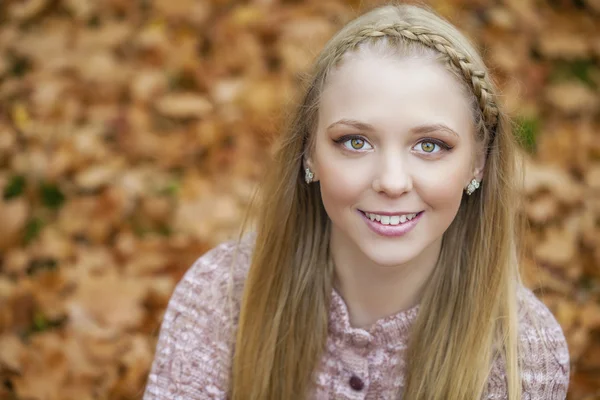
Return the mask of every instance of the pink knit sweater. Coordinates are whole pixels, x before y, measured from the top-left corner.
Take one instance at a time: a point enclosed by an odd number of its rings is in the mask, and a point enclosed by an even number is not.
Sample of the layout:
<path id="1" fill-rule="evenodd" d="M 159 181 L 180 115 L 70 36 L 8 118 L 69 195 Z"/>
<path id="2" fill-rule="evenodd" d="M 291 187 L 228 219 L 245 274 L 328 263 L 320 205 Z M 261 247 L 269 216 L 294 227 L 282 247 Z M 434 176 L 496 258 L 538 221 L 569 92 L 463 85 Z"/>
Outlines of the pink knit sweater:
<path id="1" fill-rule="evenodd" d="M 251 257 L 254 235 L 247 235 L 240 245 L 234 268 L 230 267 L 235 248 L 235 242 L 223 243 L 198 259 L 178 285 L 169 303 L 161 329 L 155 357 L 144 396 L 144 400 L 163 399 L 226 399 L 233 349 L 230 332 L 235 331 L 241 293 Z M 310 391 L 312 399 L 392 399 L 404 386 L 405 361 L 403 357 L 410 327 L 418 312 L 418 306 L 378 321 L 369 330 L 354 328 L 350 325 L 347 307 L 339 294 L 333 290 L 330 311 L 329 333 L 325 350 Z M 527 289 L 523 287 L 519 288 L 520 315 L 520 339 L 523 346 L 522 365 L 523 399 L 536 400 L 565 399 L 569 380 L 569 356 L 566 342 L 561 328 L 548 309 Z M 502 361 L 498 360 L 494 363 L 484 399 L 507 399 L 506 380 Z M 538 333 L 531 322 L 535 317 L 542 329 Z M 394 372 L 396 365 L 400 372 Z"/>

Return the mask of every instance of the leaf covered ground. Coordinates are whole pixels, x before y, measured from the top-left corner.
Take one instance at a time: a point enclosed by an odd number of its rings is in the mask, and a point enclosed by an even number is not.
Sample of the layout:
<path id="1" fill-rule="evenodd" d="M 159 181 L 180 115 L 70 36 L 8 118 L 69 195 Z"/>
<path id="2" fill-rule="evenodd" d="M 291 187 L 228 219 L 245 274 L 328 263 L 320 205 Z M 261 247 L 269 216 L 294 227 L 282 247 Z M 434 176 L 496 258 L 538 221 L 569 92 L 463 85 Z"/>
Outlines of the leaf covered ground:
<path id="1" fill-rule="evenodd" d="M 283 118 L 312 59 L 337 28 L 363 10 L 382 3 L 375 1 L 98 0 L 4 0 L 0 6 L 0 398 L 26 400 L 140 399 L 150 366 L 162 315 L 175 284 L 198 256 L 221 241 L 234 237 Z M 523 273 L 528 284 L 554 312 L 568 339 L 572 366 L 569 399 L 600 399 L 600 22 L 599 0 L 435 0 L 427 3 L 460 27 L 480 47 L 497 80 L 527 156 L 523 211 L 529 223 Z"/>

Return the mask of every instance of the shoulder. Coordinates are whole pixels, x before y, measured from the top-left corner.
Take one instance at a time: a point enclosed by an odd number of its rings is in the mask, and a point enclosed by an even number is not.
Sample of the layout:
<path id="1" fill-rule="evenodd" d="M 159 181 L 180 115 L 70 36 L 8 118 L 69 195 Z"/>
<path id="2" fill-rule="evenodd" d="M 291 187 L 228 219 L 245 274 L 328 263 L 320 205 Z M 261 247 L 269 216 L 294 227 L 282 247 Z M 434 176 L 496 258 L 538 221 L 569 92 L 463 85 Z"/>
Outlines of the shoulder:
<path id="1" fill-rule="evenodd" d="M 250 265 L 254 241 L 254 234 L 247 234 L 241 241 L 233 240 L 222 243 L 208 251 L 196 260 L 177 285 L 169 302 L 160 331 L 164 331 L 180 319 L 192 319 L 196 325 L 212 322 L 217 317 L 226 312 L 235 312 L 238 308 L 246 276 Z M 174 327 L 185 328 L 179 324 Z"/>
<path id="2" fill-rule="evenodd" d="M 570 367 L 570 361 L 567 343 L 561 327 L 547 306 L 538 299 L 532 291 L 524 286 L 520 286 L 517 295 L 519 306 L 519 342 L 520 346 L 523 394 L 523 399 L 564 399 L 568 390 Z"/>
<path id="3" fill-rule="evenodd" d="M 194 308 L 201 304 L 221 303 L 224 296 L 236 298 L 240 296 L 251 260 L 255 236 L 252 232 L 243 237 L 241 241 L 233 240 L 222 243 L 208 251 L 196 260 L 186 273 L 178 284 L 171 299 L 169 307 L 177 305 Z"/>
<path id="4" fill-rule="evenodd" d="M 226 397 L 228 386 L 229 368 L 240 300 L 244 282 L 251 260 L 255 234 L 247 234 L 241 241 L 231 241 L 223 243 L 205 253 L 190 267 L 176 287 L 172 295 L 163 319 L 155 355 L 144 396 L 144 400 L 180 397 L 184 398 L 221 399 Z"/>

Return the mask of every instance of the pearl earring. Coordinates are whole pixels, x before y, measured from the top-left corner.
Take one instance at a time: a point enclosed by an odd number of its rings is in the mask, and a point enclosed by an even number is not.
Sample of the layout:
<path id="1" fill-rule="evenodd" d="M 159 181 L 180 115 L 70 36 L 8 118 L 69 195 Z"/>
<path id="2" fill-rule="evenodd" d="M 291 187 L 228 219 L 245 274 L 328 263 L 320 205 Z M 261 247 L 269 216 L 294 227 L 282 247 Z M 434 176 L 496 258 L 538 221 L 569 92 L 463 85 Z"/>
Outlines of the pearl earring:
<path id="1" fill-rule="evenodd" d="M 308 168 L 306 168 L 305 171 L 305 180 L 307 184 L 309 184 L 313 181 L 314 173 Z"/>
<path id="2" fill-rule="evenodd" d="M 477 189 L 480 187 L 480 183 L 475 179 L 473 179 L 468 185 L 466 189 L 466 193 L 469 195 L 471 195 Z"/>

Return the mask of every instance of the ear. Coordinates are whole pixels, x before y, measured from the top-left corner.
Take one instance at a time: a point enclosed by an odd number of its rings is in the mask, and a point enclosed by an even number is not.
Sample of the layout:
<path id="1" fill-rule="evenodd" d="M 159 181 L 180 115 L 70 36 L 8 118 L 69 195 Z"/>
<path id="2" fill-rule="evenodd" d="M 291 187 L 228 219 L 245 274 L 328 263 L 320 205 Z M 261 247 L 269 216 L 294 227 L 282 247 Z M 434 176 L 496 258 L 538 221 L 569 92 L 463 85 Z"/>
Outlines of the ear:
<path id="1" fill-rule="evenodd" d="M 473 175 L 477 181 L 481 182 L 483 178 L 484 171 L 486 162 L 486 156 L 485 151 L 480 151 L 478 155 L 476 157 L 473 170 Z"/>

